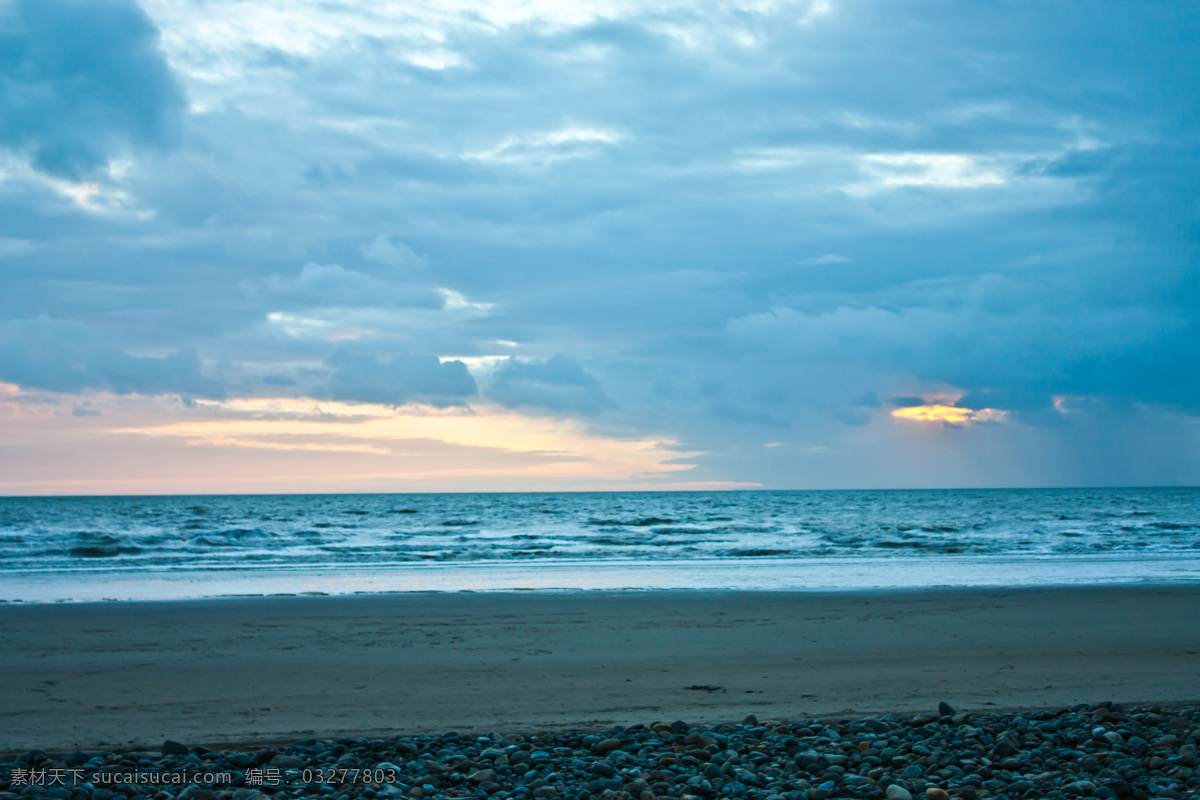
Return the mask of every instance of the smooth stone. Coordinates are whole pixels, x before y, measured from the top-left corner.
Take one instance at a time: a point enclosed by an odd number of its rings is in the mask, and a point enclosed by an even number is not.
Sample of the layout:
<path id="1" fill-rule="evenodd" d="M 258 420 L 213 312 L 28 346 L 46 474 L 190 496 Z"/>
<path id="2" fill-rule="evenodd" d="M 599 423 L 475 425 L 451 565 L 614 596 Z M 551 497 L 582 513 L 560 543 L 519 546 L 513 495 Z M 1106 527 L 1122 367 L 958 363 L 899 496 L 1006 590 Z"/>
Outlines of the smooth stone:
<path id="1" fill-rule="evenodd" d="M 269 799 L 266 795 L 256 789 L 246 788 L 236 790 L 233 794 L 233 800 L 262 800 L 265 798 Z"/>
<path id="2" fill-rule="evenodd" d="M 928 787 L 925 792 L 926 800 L 949 800 L 949 794 L 943 789 L 939 787 Z"/>
<path id="3" fill-rule="evenodd" d="M 596 752 L 603 755 L 621 748 L 623 743 L 619 739 L 613 738 L 609 738 L 598 742 L 595 746 Z"/>
<path id="4" fill-rule="evenodd" d="M 166 740 L 163 744 L 160 749 L 163 755 L 175 755 L 184 756 L 188 755 L 192 752 L 189 747 L 179 742 L 171 740 Z"/>
<path id="5" fill-rule="evenodd" d="M 468 778 L 469 781 L 477 784 L 485 782 L 498 782 L 498 773 L 493 769 L 488 768 L 472 773 Z"/>
<path id="6" fill-rule="evenodd" d="M 891 784 L 886 789 L 885 793 L 888 800 L 912 800 L 912 793 L 906 788 L 897 784 Z"/>
<path id="7" fill-rule="evenodd" d="M 209 789 L 196 784 L 192 784 L 181 791 L 177 796 L 177 800 L 217 800 L 216 794 Z"/>
<path id="8" fill-rule="evenodd" d="M 940 717 L 952 716 L 957 712 L 947 703 L 943 701 L 938 703 L 938 713 Z"/>
<path id="9" fill-rule="evenodd" d="M 379 770 L 393 770 L 399 773 L 403 773 L 403 768 L 389 761 L 381 761 L 375 765 L 374 769 Z"/>

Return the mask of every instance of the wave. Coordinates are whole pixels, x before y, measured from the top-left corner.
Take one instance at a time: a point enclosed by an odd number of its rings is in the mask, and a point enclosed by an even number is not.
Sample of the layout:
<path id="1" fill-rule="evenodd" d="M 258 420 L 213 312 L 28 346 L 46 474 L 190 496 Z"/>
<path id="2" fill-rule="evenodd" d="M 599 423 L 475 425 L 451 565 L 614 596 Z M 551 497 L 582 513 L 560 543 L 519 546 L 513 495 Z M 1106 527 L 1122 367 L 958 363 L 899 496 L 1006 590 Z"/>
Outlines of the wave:
<path id="1" fill-rule="evenodd" d="M 92 545 L 71 548 L 68 552 L 72 556 L 78 558 L 109 558 L 124 555 L 130 555 L 143 552 L 141 548 L 134 546 L 114 546 Z"/>
<path id="2" fill-rule="evenodd" d="M 789 492 L 473 495 L 210 497 L 199 503 L 190 498 L 0 498 L 0 562 L 5 570 L 74 570 L 95 562 L 111 562 L 122 571 L 194 564 L 206 569 L 236 568 L 239 564 L 329 566 L 423 561 L 476 563 L 571 559 L 676 562 L 696 558 L 879 558 L 892 551 L 913 558 L 952 558 L 960 554 L 1071 557 L 1113 553 L 1194 554 L 1200 547 L 1200 490 L 1088 490 L 1052 492 Z"/>

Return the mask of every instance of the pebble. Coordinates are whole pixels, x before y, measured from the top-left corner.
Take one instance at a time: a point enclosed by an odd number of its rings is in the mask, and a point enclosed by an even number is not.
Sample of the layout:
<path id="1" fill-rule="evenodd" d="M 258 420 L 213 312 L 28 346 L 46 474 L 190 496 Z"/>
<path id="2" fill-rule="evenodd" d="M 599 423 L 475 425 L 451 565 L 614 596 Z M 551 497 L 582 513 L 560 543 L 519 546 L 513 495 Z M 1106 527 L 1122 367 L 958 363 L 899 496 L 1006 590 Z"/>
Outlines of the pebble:
<path id="1" fill-rule="evenodd" d="M 700 725 L 677 721 L 582 732 L 459 734 L 375 738 L 304 739 L 286 748 L 234 751 L 166 741 L 160 751 L 48 752 L 34 748 L 0 763 L 0 800 L 27 798 L 86 800 L 297 800 L 316 796 L 335 800 L 470 799 L 477 800 L 852 800 L 1060 800 L 1170 800 L 1200 797 L 1196 752 L 1200 739 L 1200 712 L 1195 708 L 1123 707 L 1109 703 L 1013 714 L 956 711 L 943 702 L 934 713 L 911 716 L 882 715 L 861 719 L 760 720 L 752 714 L 739 723 Z M 17 775 L 72 768 L 86 773 L 138 772 L 143 774 L 205 771 L 230 775 L 230 784 L 180 786 L 166 782 L 133 784 L 102 780 L 73 787 L 73 792 L 21 783 Z M 275 784 L 255 781 L 255 773 L 277 770 L 284 779 Z M 302 782 L 305 769 L 314 782 Z M 344 777 L 358 769 L 360 778 Z"/>
<path id="2" fill-rule="evenodd" d="M 596 744 L 596 752 L 603 755 L 622 747 L 622 743 L 620 739 L 614 738 L 608 738 L 601 741 Z"/>

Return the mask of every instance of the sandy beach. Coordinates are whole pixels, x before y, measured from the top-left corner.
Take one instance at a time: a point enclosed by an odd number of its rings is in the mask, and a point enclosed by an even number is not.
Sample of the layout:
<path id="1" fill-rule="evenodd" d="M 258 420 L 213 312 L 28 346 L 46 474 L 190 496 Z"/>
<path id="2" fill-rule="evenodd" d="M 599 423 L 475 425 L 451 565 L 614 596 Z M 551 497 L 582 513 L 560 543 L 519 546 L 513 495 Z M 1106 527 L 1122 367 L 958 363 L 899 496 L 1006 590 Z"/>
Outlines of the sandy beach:
<path id="1" fill-rule="evenodd" d="M 951 590 L 863 593 L 628 592 L 624 593 L 401 594 L 340 597 L 262 597 L 152 603 L 0 606 L 0 750 L 157 746 L 166 738 L 211 746 L 345 735 L 578 728 L 680 719 L 692 722 L 736 721 L 749 714 L 775 719 L 933 710 L 942 699 L 962 709 L 1053 708 L 1084 702 L 1181 703 L 1200 700 L 1200 586 L 1067 589 Z"/>

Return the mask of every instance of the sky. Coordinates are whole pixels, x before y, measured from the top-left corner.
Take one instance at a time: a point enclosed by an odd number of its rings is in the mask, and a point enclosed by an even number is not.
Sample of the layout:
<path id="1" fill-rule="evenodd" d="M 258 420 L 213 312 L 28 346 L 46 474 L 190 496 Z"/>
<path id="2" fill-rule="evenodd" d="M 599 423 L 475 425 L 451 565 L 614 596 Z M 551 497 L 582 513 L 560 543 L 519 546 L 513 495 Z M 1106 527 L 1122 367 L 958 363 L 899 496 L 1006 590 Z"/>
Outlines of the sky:
<path id="1" fill-rule="evenodd" d="M 0 494 L 58 494 L 888 488 L 1193 485 L 1200 483 L 1200 10 L 1194 2 L 855 0 L 376 0 L 0 0 Z"/>

